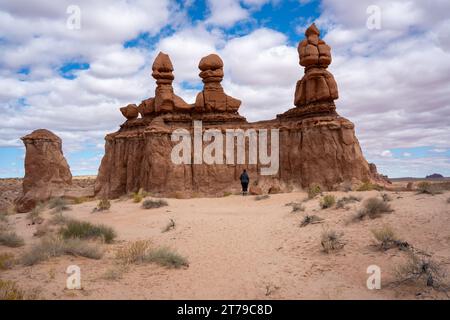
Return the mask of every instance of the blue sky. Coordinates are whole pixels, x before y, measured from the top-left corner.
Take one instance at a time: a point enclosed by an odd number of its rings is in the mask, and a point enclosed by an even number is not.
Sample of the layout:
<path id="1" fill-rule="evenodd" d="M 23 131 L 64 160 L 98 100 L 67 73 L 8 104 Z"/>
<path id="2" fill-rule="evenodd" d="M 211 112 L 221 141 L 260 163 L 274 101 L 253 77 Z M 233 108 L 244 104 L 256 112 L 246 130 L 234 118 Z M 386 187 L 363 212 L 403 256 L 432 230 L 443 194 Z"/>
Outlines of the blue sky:
<path id="1" fill-rule="evenodd" d="M 0 87 L 0 110 L 4 118 L 0 130 L 0 177 L 22 177 L 24 150 L 20 137 L 38 128 L 49 128 L 62 138 L 64 151 L 74 175 L 96 174 L 103 152 L 105 134 L 116 131 L 123 120 L 118 109 L 129 103 L 137 103 L 153 94 L 155 84 L 150 75 L 151 63 L 160 50 L 170 55 L 175 68 L 175 92 L 191 103 L 202 86 L 196 65 L 201 57 L 212 52 L 220 53 L 225 63 L 225 78 L 222 84 L 227 92 L 243 101 L 240 113 L 252 121 L 272 118 L 292 107 L 295 82 L 302 76 L 296 49 L 306 27 L 314 21 L 319 26 L 323 38 L 332 46 L 333 62 L 330 68 L 338 83 L 340 99 L 336 101 L 338 112 L 355 123 L 356 133 L 367 160 L 376 163 L 379 171 L 392 177 L 423 176 L 436 172 L 450 176 L 450 130 L 447 123 L 450 116 L 450 23 L 448 16 L 450 5 L 441 1 L 365 0 L 356 3 L 348 0 L 227 0 L 95 1 L 0 1 Z M 380 30 L 369 30 L 366 26 L 368 5 L 380 7 L 382 23 Z M 81 9 L 81 28 L 74 30 L 67 28 L 67 7 L 73 3 Z"/>

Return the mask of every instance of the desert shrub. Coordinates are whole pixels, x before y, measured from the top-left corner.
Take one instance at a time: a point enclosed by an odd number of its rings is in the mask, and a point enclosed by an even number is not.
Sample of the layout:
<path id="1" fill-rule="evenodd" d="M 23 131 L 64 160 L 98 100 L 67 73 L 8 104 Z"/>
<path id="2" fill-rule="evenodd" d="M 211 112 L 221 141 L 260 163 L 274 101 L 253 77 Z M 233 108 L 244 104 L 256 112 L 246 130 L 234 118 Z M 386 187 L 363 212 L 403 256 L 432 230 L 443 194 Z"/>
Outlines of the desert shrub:
<path id="1" fill-rule="evenodd" d="M 175 221 L 172 219 L 171 218 L 169 222 L 162 230 L 163 233 L 167 232 L 175 228 Z"/>
<path id="2" fill-rule="evenodd" d="M 292 208 L 292 212 L 301 212 L 305 211 L 305 207 L 300 203 L 293 203 L 291 204 Z"/>
<path id="3" fill-rule="evenodd" d="M 59 212 L 54 215 L 54 216 L 50 218 L 49 223 L 55 225 L 64 225 L 68 223 L 68 222 L 73 219 L 67 217 L 62 214 L 62 212 Z"/>
<path id="4" fill-rule="evenodd" d="M 175 268 L 179 268 L 183 266 L 188 266 L 188 262 L 186 258 L 183 257 L 177 253 L 166 247 L 156 248 L 158 249 L 151 248 L 150 242 L 145 240 L 140 240 L 131 243 L 117 251 L 116 256 L 117 259 L 126 264 L 147 263 L 155 263 L 167 267 Z"/>
<path id="5" fill-rule="evenodd" d="M 315 215 L 306 215 L 303 219 L 300 225 L 300 227 L 304 227 L 310 224 L 322 223 L 323 219 Z"/>
<path id="6" fill-rule="evenodd" d="M 139 241 L 132 242 L 121 248 L 116 252 L 116 258 L 122 262 L 126 264 L 141 263 L 145 262 L 145 258 L 148 253 L 150 249 L 150 241 L 144 240 L 137 240 Z"/>
<path id="7" fill-rule="evenodd" d="M 310 185 L 308 189 L 308 199 L 312 199 L 317 196 L 317 195 L 321 193 L 321 189 L 319 185 Z"/>
<path id="8" fill-rule="evenodd" d="M 378 190 L 378 191 L 382 190 L 382 187 L 376 184 L 374 184 L 368 181 L 364 182 L 358 187 L 356 191 L 367 191 Z"/>
<path id="9" fill-rule="evenodd" d="M 142 188 L 140 188 L 138 192 L 136 192 L 132 193 L 133 202 L 138 203 L 140 203 L 144 198 L 148 196 L 148 193 Z"/>
<path id="10" fill-rule="evenodd" d="M 427 194 L 432 195 L 441 194 L 443 189 L 442 186 L 444 185 L 440 184 L 433 184 L 425 181 L 421 181 L 417 186 L 417 193 L 420 194 Z"/>
<path id="11" fill-rule="evenodd" d="M 320 201 L 320 205 L 322 209 L 325 209 L 330 208 L 335 204 L 336 200 L 334 195 L 325 195 Z"/>
<path id="12" fill-rule="evenodd" d="M 255 201 L 266 200 L 264 199 L 268 199 L 271 197 L 267 194 L 265 195 L 258 195 L 254 197 Z"/>
<path id="13" fill-rule="evenodd" d="M 142 195 L 138 193 L 134 193 L 133 196 L 133 202 L 136 203 L 140 203 L 142 201 L 143 197 Z"/>
<path id="14" fill-rule="evenodd" d="M 344 197 L 340 199 L 336 202 L 336 208 L 341 209 L 339 208 L 344 208 L 346 204 L 352 203 L 354 202 L 358 202 L 362 200 L 360 199 L 362 198 L 351 195 L 347 197 Z"/>
<path id="15" fill-rule="evenodd" d="M 189 266 L 187 259 L 174 251 L 167 247 L 163 247 L 156 249 L 152 250 L 146 255 L 145 260 L 147 262 L 155 263 L 165 267 L 174 268 L 179 268 L 185 266 Z"/>
<path id="16" fill-rule="evenodd" d="M 381 196 L 383 201 L 387 202 L 392 201 L 392 199 L 390 195 L 386 193 L 383 193 Z"/>
<path id="17" fill-rule="evenodd" d="M 110 209 L 111 205 L 110 201 L 107 199 L 102 199 L 98 202 L 97 206 L 93 209 L 93 212 L 97 212 L 106 211 Z"/>
<path id="18" fill-rule="evenodd" d="M 36 227 L 36 231 L 34 232 L 33 236 L 37 237 L 41 237 L 45 235 L 49 232 L 50 229 L 48 224 L 46 223 L 39 225 Z"/>
<path id="19" fill-rule="evenodd" d="M 0 229 L 0 245 L 2 245 L 10 247 L 19 247 L 24 245 L 24 241 L 22 237 L 18 236 L 15 232 L 6 230 L 4 229 Z"/>
<path id="20" fill-rule="evenodd" d="M 9 253 L 0 253 L 0 270 L 4 270 L 11 269 L 15 262 L 14 257 L 14 255 Z"/>
<path id="21" fill-rule="evenodd" d="M 387 225 L 385 225 L 379 229 L 372 229 L 371 231 L 375 239 L 378 243 L 379 248 L 382 250 L 387 250 L 396 247 L 402 250 L 410 249 L 410 245 L 406 242 L 399 240 L 395 234 L 395 233 L 391 227 Z"/>
<path id="22" fill-rule="evenodd" d="M 168 202 L 162 199 L 152 200 L 154 199 L 147 199 L 143 202 L 142 207 L 142 208 L 147 209 L 159 208 L 161 207 L 168 206 Z"/>
<path id="23" fill-rule="evenodd" d="M 441 266 L 441 265 L 434 261 L 429 256 L 423 255 L 418 255 L 411 252 L 407 262 L 396 270 L 397 283 L 411 282 L 417 284 L 426 284 L 426 286 L 442 291 L 447 292 L 450 288 L 446 280 L 446 275 Z"/>
<path id="24" fill-rule="evenodd" d="M 17 286 L 15 282 L 6 280 L 1 280 L 0 278 L 0 300 L 24 300 L 25 298 L 25 293 Z"/>
<path id="25" fill-rule="evenodd" d="M 339 233 L 334 230 L 324 230 L 321 235 L 321 243 L 324 253 L 328 253 L 332 251 L 338 250 L 344 247 L 344 243 L 341 240 L 343 234 Z"/>
<path id="26" fill-rule="evenodd" d="M 87 197 L 78 197 L 74 199 L 73 202 L 75 204 L 82 204 L 82 203 L 90 201 L 91 199 Z"/>
<path id="27" fill-rule="evenodd" d="M 70 210 L 69 204 L 68 204 L 67 200 L 61 197 L 57 197 L 59 198 L 53 198 L 48 202 L 48 206 L 51 210 L 52 208 L 54 212 L 60 212 Z"/>
<path id="28" fill-rule="evenodd" d="M 117 235 L 115 231 L 110 227 L 100 224 L 95 225 L 85 221 L 70 220 L 60 231 L 63 238 L 67 239 L 71 238 L 88 239 L 101 239 L 107 243 L 111 243 Z"/>
<path id="29" fill-rule="evenodd" d="M 223 197 L 227 197 L 232 195 L 232 192 L 224 192 L 223 195 Z"/>
<path id="30" fill-rule="evenodd" d="M 69 255 L 80 256 L 92 259 L 100 259 L 103 255 L 102 249 L 97 245 L 78 239 L 64 239 L 60 237 L 48 237 L 41 239 L 40 243 L 33 245 L 29 250 L 25 252 L 21 258 L 21 263 L 26 266 L 30 266 L 42 261 L 48 260 L 50 258 L 65 255 Z"/>
<path id="31" fill-rule="evenodd" d="M 354 220 L 361 220 L 365 218 L 366 217 L 368 217 L 372 219 L 380 217 L 383 214 L 390 213 L 393 211 L 390 205 L 386 202 L 378 198 L 373 197 L 375 198 L 370 198 L 366 200 L 363 204 L 363 207 L 359 210 L 358 211 L 354 218 Z"/>
<path id="32" fill-rule="evenodd" d="M 45 209 L 45 205 L 41 203 L 37 204 L 27 215 L 27 219 L 29 219 L 32 225 L 33 224 L 39 224 L 43 222 L 43 219 L 41 215 L 44 209 Z"/>

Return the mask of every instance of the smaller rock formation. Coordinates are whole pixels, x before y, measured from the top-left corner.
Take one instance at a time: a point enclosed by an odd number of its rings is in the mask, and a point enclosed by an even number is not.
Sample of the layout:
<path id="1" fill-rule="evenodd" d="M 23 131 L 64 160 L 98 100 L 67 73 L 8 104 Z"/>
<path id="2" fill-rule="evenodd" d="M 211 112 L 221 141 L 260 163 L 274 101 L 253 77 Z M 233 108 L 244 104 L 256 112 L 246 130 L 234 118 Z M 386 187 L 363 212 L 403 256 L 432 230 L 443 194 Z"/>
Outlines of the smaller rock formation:
<path id="1" fill-rule="evenodd" d="M 224 65 L 222 59 L 216 54 L 211 54 L 200 59 L 199 68 L 201 71 L 199 75 L 201 77 L 204 84 L 204 90 L 197 95 L 195 105 L 195 110 L 198 112 L 237 112 L 241 104 L 241 101 L 225 94 L 221 82 L 224 76 L 223 67 Z"/>
<path id="2" fill-rule="evenodd" d="M 174 78 L 173 71 L 174 69 L 170 57 L 166 54 L 160 52 L 153 63 L 152 70 L 152 75 L 154 79 L 156 79 L 157 88 L 155 90 L 155 97 L 142 101 L 138 108 L 138 112 L 143 116 L 164 113 L 175 111 L 188 111 L 193 107 L 188 104 L 181 98 L 175 94 L 172 85 Z"/>
<path id="3" fill-rule="evenodd" d="M 68 164 L 62 152 L 62 143 L 60 138 L 48 130 L 40 129 L 32 132 L 32 133 L 21 138 L 24 143 L 26 148 L 25 165 L 25 176 L 23 182 L 23 189 L 22 194 L 16 201 L 16 207 L 18 212 L 26 212 L 34 208 L 38 202 L 43 202 L 53 197 L 62 196 L 66 187 L 70 187 L 72 183 L 72 175 Z"/>
<path id="4" fill-rule="evenodd" d="M 120 110 L 124 117 L 128 120 L 133 120 L 138 118 L 139 114 L 139 112 L 137 106 L 134 104 L 130 104 L 125 107 L 120 108 Z"/>

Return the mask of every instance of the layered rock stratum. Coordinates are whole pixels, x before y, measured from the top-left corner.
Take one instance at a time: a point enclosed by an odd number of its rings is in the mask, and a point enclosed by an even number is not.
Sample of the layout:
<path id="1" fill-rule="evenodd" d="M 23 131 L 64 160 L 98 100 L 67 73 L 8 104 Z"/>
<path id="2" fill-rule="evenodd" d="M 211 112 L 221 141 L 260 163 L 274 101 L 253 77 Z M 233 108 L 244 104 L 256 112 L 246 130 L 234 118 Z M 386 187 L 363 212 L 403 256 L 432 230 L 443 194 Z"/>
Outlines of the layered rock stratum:
<path id="1" fill-rule="evenodd" d="M 298 46 L 300 65 L 306 69 L 303 78 L 298 81 L 294 97 L 294 107 L 272 120 L 250 123 L 238 113 L 241 101 L 226 94 L 220 83 L 224 76 L 222 59 L 216 53 L 202 58 L 199 64 L 200 73 L 204 86 L 193 104 L 188 104 L 174 93 L 172 85 L 174 68 L 168 55 L 160 53 L 153 64 L 152 75 L 156 80 L 157 86 L 154 97 L 142 101 L 138 106 L 132 104 L 120 109 L 126 120 L 117 132 L 106 135 L 105 154 L 100 166 L 94 192 L 100 197 L 113 198 L 142 189 L 152 193 L 167 196 L 222 195 L 226 192 L 237 191 L 240 187 L 238 179 L 244 167 L 250 173 L 250 190 L 253 194 L 282 192 L 318 184 L 324 189 L 336 189 L 345 185 L 354 185 L 364 182 L 385 183 L 386 179 L 377 173 L 375 165 L 370 165 L 364 158 L 351 121 L 338 115 L 334 102 L 338 97 L 338 89 L 334 76 L 326 69 L 331 62 L 331 48 L 321 39 L 319 30 L 314 24 L 306 30 L 305 39 Z M 242 130 L 246 133 L 267 131 L 269 141 L 278 134 L 279 146 L 279 170 L 268 176 L 263 173 L 267 165 L 261 157 L 252 162 L 248 152 L 251 139 L 244 139 L 246 154 L 244 163 L 238 163 L 236 154 L 232 155 L 233 161 L 224 154 L 213 153 L 215 162 L 196 161 L 196 138 L 188 140 L 191 147 L 188 154 L 183 154 L 191 163 L 175 164 L 170 155 L 180 142 L 173 138 L 173 133 L 178 130 L 186 136 L 195 137 L 196 130 L 195 121 L 201 121 L 201 134 L 210 134 L 212 129 L 226 136 L 227 129 Z M 207 143 L 200 147 L 206 149 L 217 140 L 203 136 Z M 238 138 L 231 142 L 237 151 Z M 218 141 L 224 146 L 226 141 Z"/>

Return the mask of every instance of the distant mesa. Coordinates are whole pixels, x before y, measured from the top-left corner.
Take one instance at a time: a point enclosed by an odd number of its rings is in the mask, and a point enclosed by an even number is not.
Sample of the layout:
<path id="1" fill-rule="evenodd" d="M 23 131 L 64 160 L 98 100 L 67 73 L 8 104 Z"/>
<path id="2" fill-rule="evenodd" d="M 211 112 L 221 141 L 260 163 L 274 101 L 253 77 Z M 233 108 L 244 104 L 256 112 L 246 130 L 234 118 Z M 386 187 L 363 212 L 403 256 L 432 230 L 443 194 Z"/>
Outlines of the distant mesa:
<path id="1" fill-rule="evenodd" d="M 426 176 L 426 179 L 439 179 L 444 178 L 444 176 L 440 174 L 436 173 L 429 175 Z"/>

